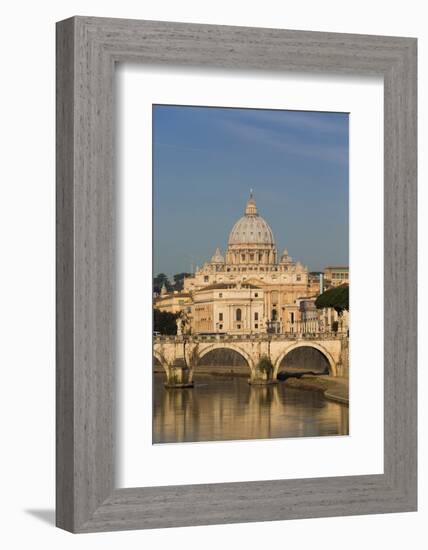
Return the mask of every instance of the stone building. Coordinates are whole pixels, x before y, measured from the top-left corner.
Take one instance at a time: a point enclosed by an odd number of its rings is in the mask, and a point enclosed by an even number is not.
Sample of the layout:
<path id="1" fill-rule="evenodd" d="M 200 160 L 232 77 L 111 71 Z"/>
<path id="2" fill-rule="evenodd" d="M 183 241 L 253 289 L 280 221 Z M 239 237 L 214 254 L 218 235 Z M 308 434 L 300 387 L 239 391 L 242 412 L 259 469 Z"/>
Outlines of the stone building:
<path id="1" fill-rule="evenodd" d="M 234 334 L 266 331 L 264 309 L 264 293 L 262 289 L 249 283 L 238 284 L 216 283 L 194 291 L 192 309 L 192 332 L 199 333 L 223 333 Z"/>
<path id="2" fill-rule="evenodd" d="M 322 293 L 323 280 L 323 272 L 310 272 L 308 275 L 308 296 L 316 296 Z"/>
<path id="3" fill-rule="evenodd" d="M 286 332 L 291 331 L 299 319 L 298 299 L 308 295 L 309 289 L 308 269 L 299 262 L 294 262 L 286 249 L 278 258 L 277 250 L 272 229 L 264 218 L 259 214 L 255 200 L 252 193 L 246 205 L 244 214 L 235 224 L 231 230 L 225 256 L 218 247 L 210 261 L 206 262 L 193 276 L 184 279 L 184 291 L 192 294 L 194 303 L 192 313 L 194 331 L 207 330 L 209 324 L 213 332 L 230 331 L 255 331 Z M 214 312 L 227 303 L 227 322 L 220 323 Z M 209 290 L 211 302 L 209 307 L 204 290 Z M 249 297 L 251 288 L 258 296 Z M 236 318 L 241 314 L 245 320 L 238 322 Z M 200 299 L 204 306 L 198 304 Z M 204 307 L 208 310 L 197 309 Z"/>
<path id="4" fill-rule="evenodd" d="M 289 292 L 287 302 L 291 298 L 291 294 L 296 295 L 307 292 L 308 283 L 308 269 L 299 262 L 294 262 L 286 249 L 278 259 L 276 247 L 272 230 L 264 218 L 259 215 L 254 198 L 251 194 L 246 206 L 244 216 L 237 221 L 230 232 L 226 253 L 224 257 L 218 247 L 211 260 L 207 262 L 192 276 L 184 279 L 184 291 L 190 291 L 195 290 L 211 284 L 222 283 L 235 283 L 255 280 L 263 286 L 271 285 L 282 286 L 282 290 Z"/>
<path id="5" fill-rule="evenodd" d="M 337 312 L 332 308 L 325 308 L 318 311 L 318 324 L 320 332 L 330 332 L 347 333 L 349 330 L 349 311 L 343 311 L 342 315 L 339 316 Z"/>
<path id="6" fill-rule="evenodd" d="M 153 305 L 160 310 L 176 313 L 183 311 L 188 314 L 189 324 L 188 330 L 192 333 L 228 333 L 232 334 L 265 332 L 282 333 L 317 332 L 322 324 L 324 330 L 329 330 L 336 319 L 334 313 L 317 312 L 314 303 L 323 285 L 323 273 L 309 273 L 308 268 L 298 261 L 294 261 L 286 249 L 278 256 L 273 232 L 266 220 L 259 214 L 255 200 L 251 192 L 243 215 L 234 225 L 230 233 L 225 254 L 217 247 L 213 256 L 191 276 L 184 279 L 183 292 L 166 293 L 164 289 Z M 341 274 L 338 279 L 338 273 L 347 273 L 347 268 L 331 268 L 325 268 L 328 281 L 346 281 Z"/>
<path id="7" fill-rule="evenodd" d="M 326 289 L 333 287 L 339 286 L 345 284 L 349 284 L 349 268 L 346 266 L 329 266 L 324 269 L 324 283 Z"/>
<path id="8" fill-rule="evenodd" d="M 190 292 L 183 292 L 175 291 L 168 293 L 163 285 L 160 295 L 154 298 L 154 308 L 175 314 L 184 311 L 190 313 L 192 300 Z"/>

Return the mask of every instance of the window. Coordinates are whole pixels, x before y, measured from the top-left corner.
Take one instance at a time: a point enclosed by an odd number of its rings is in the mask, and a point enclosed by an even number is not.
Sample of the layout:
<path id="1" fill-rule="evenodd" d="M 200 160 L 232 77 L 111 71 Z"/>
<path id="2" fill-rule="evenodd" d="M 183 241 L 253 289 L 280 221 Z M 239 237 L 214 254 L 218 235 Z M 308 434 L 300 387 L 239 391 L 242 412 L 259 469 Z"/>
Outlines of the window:
<path id="1" fill-rule="evenodd" d="M 254 254 L 250 254 L 250 260 L 253 261 L 254 259 Z"/>
<path id="2" fill-rule="evenodd" d="M 222 298 L 223 297 L 223 293 L 219 293 L 219 298 Z"/>
<path id="3" fill-rule="evenodd" d="M 259 262 L 262 262 L 263 258 L 263 255 L 261 254 L 259 254 Z"/>
<path id="4" fill-rule="evenodd" d="M 223 321 L 223 313 L 221 313 L 223 312 L 219 313 L 219 321 Z"/>
<path id="5" fill-rule="evenodd" d="M 258 297 L 258 293 L 256 293 L 253 295 L 257 298 Z"/>
<path id="6" fill-rule="evenodd" d="M 209 280 L 209 276 L 205 275 L 204 278 L 204 282 L 208 282 Z"/>
<path id="7" fill-rule="evenodd" d="M 272 321 L 276 321 L 277 319 L 277 313 L 276 309 L 273 309 L 271 315 L 271 317 Z"/>
<path id="8" fill-rule="evenodd" d="M 291 324 L 294 324 L 294 312 L 291 312 L 290 315 Z"/>
<path id="9" fill-rule="evenodd" d="M 297 281 L 300 281 L 301 280 L 301 276 L 299 273 L 296 277 Z"/>
<path id="10" fill-rule="evenodd" d="M 219 330 L 222 330 L 223 329 L 223 325 L 221 323 L 219 326 Z"/>
<path id="11" fill-rule="evenodd" d="M 242 312 L 240 308 L 239 307 L 236 311 L 236 321 L 241 321 L 242 319 Z M 238 328 L 240 328 L 239 326 Z"/>
<path id="12" fill-rule="evenodd" d="M 258 329 L 258 325 L 257 322 L 255 325 L 255 329 Z"/>
<path id="13" fill-rule="evenodd" d="M 237 326 L 237 329 L 241 329 L 241 325 L 239 323 Z"/>
<path id="14" fill-rule="evenodd" d="M 254 320 L 257 321 L 258 321 L 259 317 L 258 314 L 259 316 L 258 312 L 255 312 L 254 316 Z"/>
<path id="15" fill-rule="evenodd" d="M 245 261 L 245 254 L 241 254 L 241 261 Z"/>

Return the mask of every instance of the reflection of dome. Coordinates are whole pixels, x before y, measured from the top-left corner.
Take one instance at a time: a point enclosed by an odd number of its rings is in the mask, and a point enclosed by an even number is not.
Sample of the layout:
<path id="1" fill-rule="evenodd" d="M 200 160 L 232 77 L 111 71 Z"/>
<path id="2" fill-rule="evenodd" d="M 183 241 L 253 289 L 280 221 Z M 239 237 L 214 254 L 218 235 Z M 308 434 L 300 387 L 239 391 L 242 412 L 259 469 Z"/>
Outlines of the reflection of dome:
<path id="1" fill-rule="evenodd" d="M 274 245 L 274 240 L 273 233 L 269 225 L 258 213 L 256 203 L 251 192 L 250 198 L 247 203 L 244 216 L 237 221 L 229 235 L 229 245 L 244 245 L 249 244 Z"/>

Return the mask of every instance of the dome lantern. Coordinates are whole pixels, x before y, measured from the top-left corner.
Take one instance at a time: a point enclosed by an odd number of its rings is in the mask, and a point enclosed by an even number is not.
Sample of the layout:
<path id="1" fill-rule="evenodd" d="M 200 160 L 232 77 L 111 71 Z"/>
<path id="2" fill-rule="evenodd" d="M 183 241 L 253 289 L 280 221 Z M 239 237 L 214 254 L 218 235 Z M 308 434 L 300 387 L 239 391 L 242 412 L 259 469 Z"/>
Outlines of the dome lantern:
<path id="1" fill-rule="evenodd" d="M 250 192 L 250 196 L 247 202 L 245 211 L 245 215 L 248 216 L 254 216 L 258 215 L 257 207 L 256 204 L 255 200 L 253 196 L 253 191 L 251 188 Z"/>

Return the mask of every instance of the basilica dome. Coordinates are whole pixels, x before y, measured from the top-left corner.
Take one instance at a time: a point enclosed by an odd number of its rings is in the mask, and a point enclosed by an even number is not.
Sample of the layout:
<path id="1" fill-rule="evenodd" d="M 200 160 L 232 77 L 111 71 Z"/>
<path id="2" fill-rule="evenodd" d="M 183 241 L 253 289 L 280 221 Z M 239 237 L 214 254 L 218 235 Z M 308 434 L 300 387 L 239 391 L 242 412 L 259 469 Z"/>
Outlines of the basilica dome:
<path id="1" fill-rule="evenodd" d="M 256 203 L 251 192 L 250 198 L 247 203 L 244 216 L 239 219 L 235 224 L 230 233 L 228 244 L 231 245 L 274 245 L 274 238 L 272 230 L 268 223 L 258 213 Z"/>

